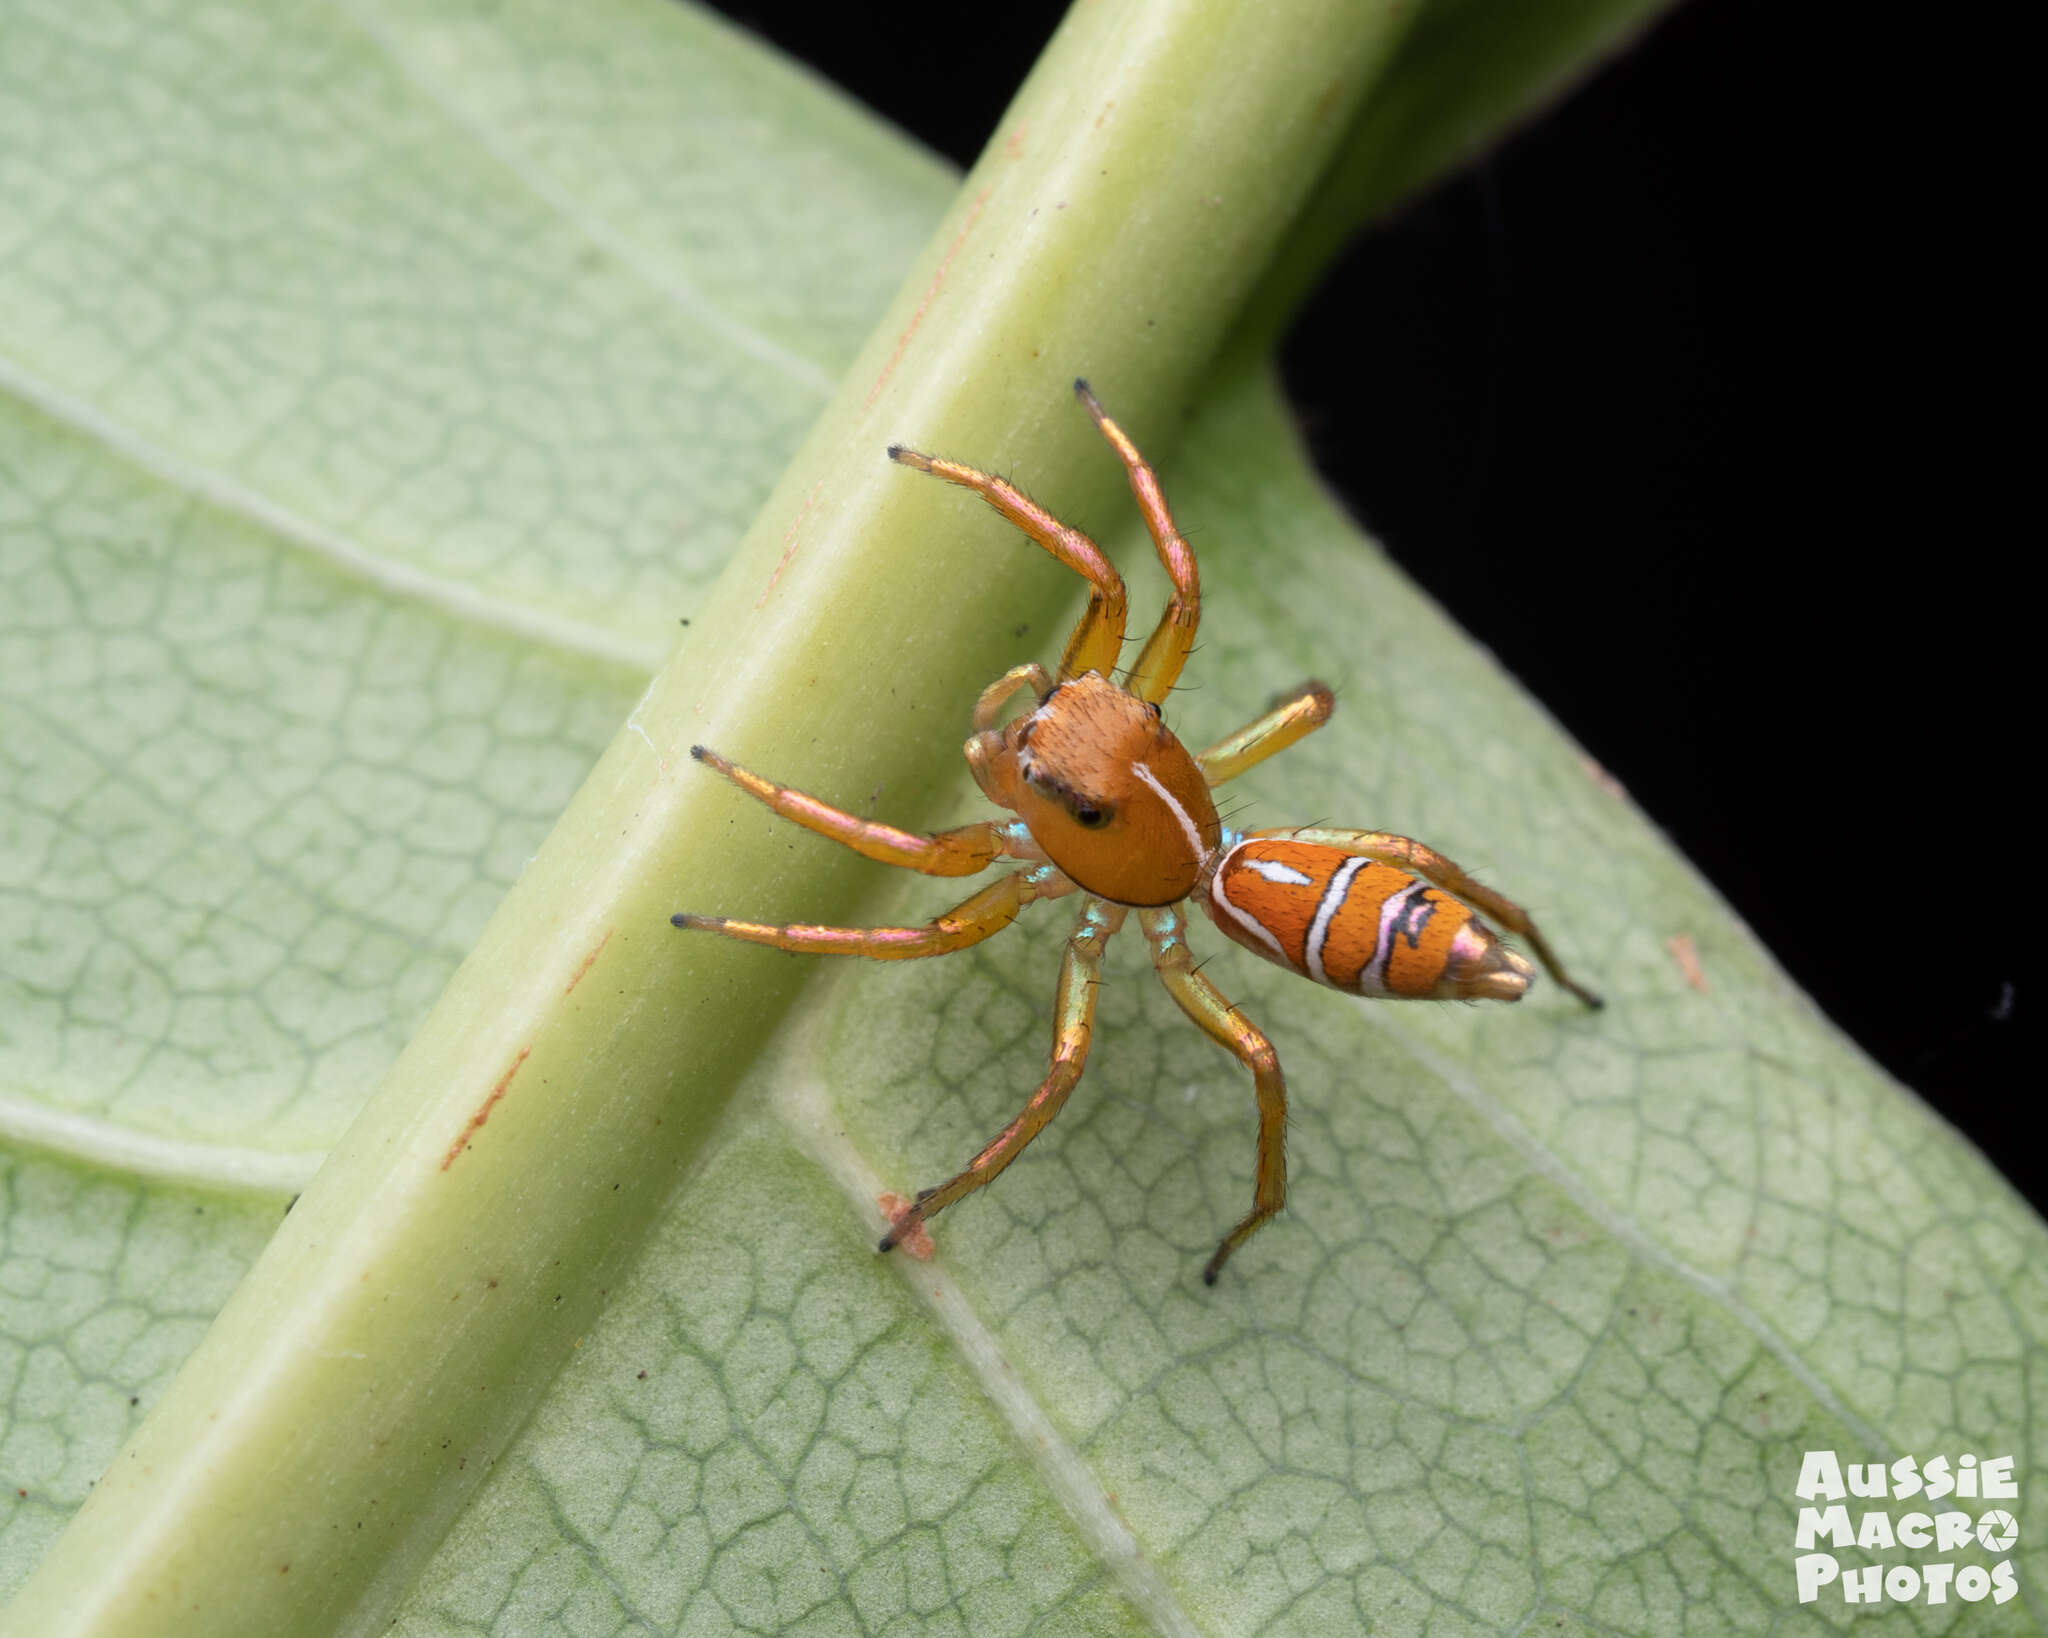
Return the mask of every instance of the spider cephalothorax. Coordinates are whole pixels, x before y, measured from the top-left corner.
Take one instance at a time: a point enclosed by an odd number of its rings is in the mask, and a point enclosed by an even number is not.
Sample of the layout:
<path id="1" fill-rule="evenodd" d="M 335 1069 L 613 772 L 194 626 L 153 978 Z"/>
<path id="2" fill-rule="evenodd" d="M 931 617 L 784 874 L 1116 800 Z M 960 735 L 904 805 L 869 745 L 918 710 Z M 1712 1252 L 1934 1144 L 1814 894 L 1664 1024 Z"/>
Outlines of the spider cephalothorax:
<path id="1" fill-rule="evenodd" d="M 1036 708 L 1003 729 L 977 734 L 967 753 L 978 780 L 992 800 L 1017 812 L 1047 857 L 1083 891 L 1133 907 L 1172 904 L 1188 896 L 1220 840 L 1221 826 L 1199 765 L 1152 707 L 1094 671 L 1056 685 Z"/>

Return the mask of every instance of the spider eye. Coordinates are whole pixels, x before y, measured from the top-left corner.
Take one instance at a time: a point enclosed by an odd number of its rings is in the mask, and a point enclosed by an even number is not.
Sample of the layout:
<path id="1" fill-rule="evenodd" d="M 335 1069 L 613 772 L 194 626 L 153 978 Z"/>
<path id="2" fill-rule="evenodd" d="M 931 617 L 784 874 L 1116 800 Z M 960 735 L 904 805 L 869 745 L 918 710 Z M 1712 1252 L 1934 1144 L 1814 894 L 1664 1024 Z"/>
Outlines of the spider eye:
<path id="1" fill-rule="evenodd" d="M 1107 810 L 1093 805 L 1084 804 L 1076 807 L 1073 811 L 1075 820 L 1086 829 L 1098 829 L 1108 821 L 1109 815 Z"/>

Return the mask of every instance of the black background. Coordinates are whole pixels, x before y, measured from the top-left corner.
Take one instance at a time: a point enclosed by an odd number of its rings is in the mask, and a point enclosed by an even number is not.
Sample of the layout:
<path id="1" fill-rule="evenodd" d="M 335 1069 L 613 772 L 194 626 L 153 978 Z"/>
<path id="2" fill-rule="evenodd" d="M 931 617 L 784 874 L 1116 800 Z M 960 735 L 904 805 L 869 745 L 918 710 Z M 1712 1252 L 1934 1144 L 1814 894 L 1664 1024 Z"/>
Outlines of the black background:
<path id="1" fill-rule="evenodd" d="M 2032 712 L 2021 718 L 2026 623 L 2010 565 L 2042 523 L 2003 516 L 1995 500 L 2025 459 L 1996 413 L 2020 297 L 1976 173 L 1999 141 L 1986 127 L 1985 41 L 1896 33 L 1746 0 L 1694 0 L 1494 154 L 1358 242 L 1302 317 L 1282 362 L 1323 472 L 1402 564 L 1541 699 L 1727 896 L 1804 988 L 1879 1061 L 1953 1120 L 2041 1207 L 2048 1174 L 2034 1130 L 2041 1083 L 2017 1072 L 2036 1006 L 2016 784 L 2038 760 Z M 1064 8 L 1013 3 L 962 32 L 917 9 L 843 2 L 830 8 L 724 9 L 962 167 L 969 165 Z"/>

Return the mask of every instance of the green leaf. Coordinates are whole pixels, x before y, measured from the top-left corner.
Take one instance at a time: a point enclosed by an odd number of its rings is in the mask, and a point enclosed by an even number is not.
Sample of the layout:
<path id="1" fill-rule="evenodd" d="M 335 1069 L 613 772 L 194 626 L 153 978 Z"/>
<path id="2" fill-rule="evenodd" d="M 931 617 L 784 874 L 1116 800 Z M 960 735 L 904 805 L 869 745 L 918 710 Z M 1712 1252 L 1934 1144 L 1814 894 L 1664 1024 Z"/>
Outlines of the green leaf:
<path id="1" fill-rule="evenodd" d="M 1081 8 L 1031 79 L 964 192 L 868 119 L 714 22 L 652 3 L 216 9 L 174 21 L 14 9 L 0 56 L 0 674 L 7 700 L 0 834 L 0 1129 L 8 1140 L 0 1313 L 0 1569 L 9 1631 L 558 1631 L 1822 1631 L 1844 1608 L 1790 1602 L 1799 1453 L 2018 1455 L 2020 1601 L 1874 1612 L 1883 1630 L 2032 1631 L 2039 1623 L 2043 1229 L 1977 1157 L 1831 1032 L 1688 870 L 1327 501 L 1250 355 L 1331 234 L 1288 222 L 1342 138 L 1318 211 L 1379 209 L 1609 40 L 1631 7 L 1523 7 L 1506 51 L 1499 5 L 1299 7 L 1283 29 L 1220 4 Z M 1128 946 L 1113 957 L 1090 1072 L 1072 1108 L 1000 1183 L 937 1221 L 937 1263 L 873 1256 L 877 1194 L 937 1181 L 1009 1117 L 1040 1075 L 1061 913 L 943 963 L 835 966 L 673 933 L 668 910 L 875 921 L 931 915 L 948 897 L 780 826 L 687 759 L 696 738 L 857 809 L 920 825 L 981 812 L 952 752 L 976 687 L 1059 644 L 1072 580 L 963 497 L 886 463 L 894 438 L 1000 466 L 1116 546 L 1142 616 L 1160 592 L 1113 463 L 1064 392 L 1084 369 L 1152 450 L 1202 557 L 1209 613 L 1175 723 L 1201 743 L 1311 672 L 1340 685 L 1336 722 L 1231 790 L 1254 823 L 1312 817 L 1413 830 L 1525 899 L 1612 1005 L 1590 1018 L 1545 986 L 1515 1009 L 1360 1006 L 1228 952 L 1209 971 L 1279 1043 L 1293 1090 L 1291 1209 L 1205 1291 L 1199 1263 L 1248 1198 L 1252 1117 L 1243 1074 L 1184 1024 Z M 1684 933 L 1713 985 L 1693 990 L 1665 946 Z"/>

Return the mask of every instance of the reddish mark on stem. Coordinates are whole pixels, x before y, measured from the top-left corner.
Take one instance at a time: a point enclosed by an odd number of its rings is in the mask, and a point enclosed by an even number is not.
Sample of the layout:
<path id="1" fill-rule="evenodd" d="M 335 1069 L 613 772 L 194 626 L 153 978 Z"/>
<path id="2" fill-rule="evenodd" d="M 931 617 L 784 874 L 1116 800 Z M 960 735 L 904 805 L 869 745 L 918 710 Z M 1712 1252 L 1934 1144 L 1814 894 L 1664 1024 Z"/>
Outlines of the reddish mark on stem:
<path id="1" fill-rule="evenodd" d="M 1700 963 L 1695 943 L 1689 934 L 1676 934 L 1667 939 L 1666 944 L 1686 981 L 1692 988 L 1703 994 L 1710 992 L 1710 985 Z"/>
<path id="2" fill-rule="evenodd" d="M 564 994 L 571 993 L 583 977 L 587 974 L 611 936 L 612 929 L 608 927 L 596 945 L 589 953 L 565 987 Z"/>
<path id="3" fill-rule="evenodd" d="M 898 366 L 911 340 L 944 282 L 954 258 L 977 222 L 991 191 L 987 186 L 977 196 L 961 229 L 949 246 L 910 320 L 899 336 L 895 349 L 876 379 L 863 407 L 871 408 Z"/>
<path id="4" fill-rule="evenodd" d="M 799 532 L 814 506 L 823 481 L 821 477 L 808 494 L 784 537 L 784 550 L 767 584 L 755 605 L 757 610 L 764 606 L 769 596 L 793 557 L 797 548 Z"/>
<path id="5" fill-rule="evenodd" d="M 530 1047 L 522 1047 L 499 1081 L 474 1114 L 447 1153 L 441 1169 L 446 1171 L 466 1148 L 477 1131 L 486 1123 L 493 1108 L 506 1092 L 511 1081 L 530 1054 Z"/>

